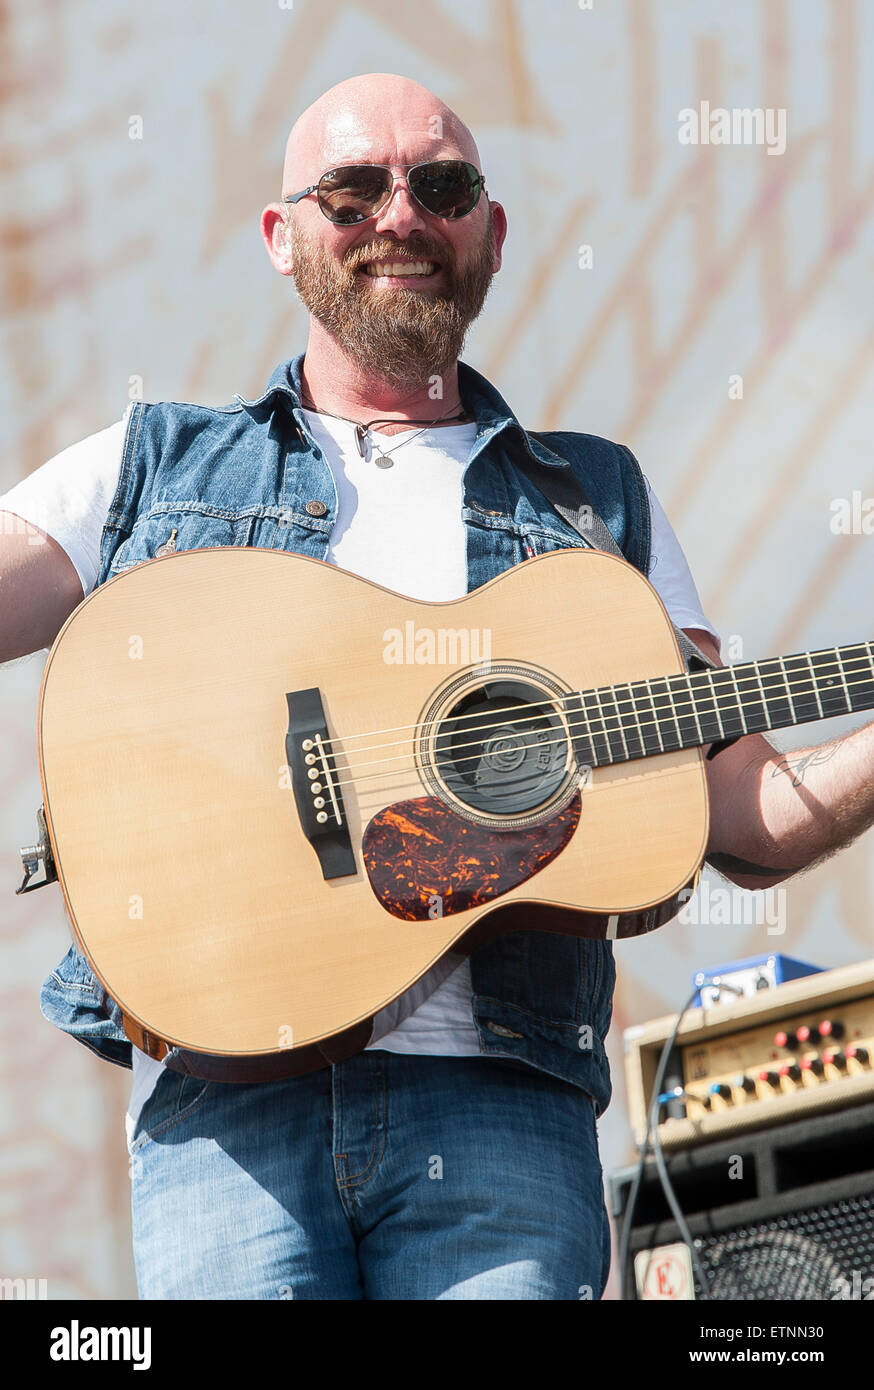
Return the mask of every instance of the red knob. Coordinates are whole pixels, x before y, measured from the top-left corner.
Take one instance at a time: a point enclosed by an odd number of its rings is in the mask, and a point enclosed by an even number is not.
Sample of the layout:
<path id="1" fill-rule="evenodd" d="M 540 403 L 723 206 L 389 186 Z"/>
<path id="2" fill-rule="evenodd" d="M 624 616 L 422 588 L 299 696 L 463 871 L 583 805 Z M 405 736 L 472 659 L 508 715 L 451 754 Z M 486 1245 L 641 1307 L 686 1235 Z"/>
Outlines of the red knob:
<path id="1" fill-rule="evenodd" d="M 774 1036 L 774 1045 L 780 1048 L 792 1048 L 796 1046 L 796 1034 L 780 1030 Z"/>
<path id="2" fill-rule="evenodd" d="M 839 1021 L 828 1019 L 824 1019 L 819 1026 L 819 1032 L 821 1037 L 827 1037 L 836 1040 L 840 1039 L 844 1034 L 844 1024 Z"/>
<path id="3" fill-rule="evenodd" d="M 819 1036 L 819 1029 L 815 1026 L 802 1025 L 797 1030 L 796 1036 L 799 1043 L 817 1042 Z"/>

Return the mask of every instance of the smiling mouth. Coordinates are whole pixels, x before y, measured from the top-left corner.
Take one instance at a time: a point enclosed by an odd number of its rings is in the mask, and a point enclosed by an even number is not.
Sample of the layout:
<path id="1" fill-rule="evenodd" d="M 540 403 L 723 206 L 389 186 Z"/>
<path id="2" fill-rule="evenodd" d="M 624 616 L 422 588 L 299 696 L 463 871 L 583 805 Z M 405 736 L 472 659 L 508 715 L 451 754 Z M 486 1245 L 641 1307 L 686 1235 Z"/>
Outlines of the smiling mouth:
<path id="1" fill-rule="evenodd" d="M 359 267 L 360 272 L 371 278 L 398 280 L 405 279 L 426 279 L 435 275 L 441 268 L 439 263 L 429 260 L 422 259 L 418 260 L 384 261 L 374 261 L 368 262 Z"/>

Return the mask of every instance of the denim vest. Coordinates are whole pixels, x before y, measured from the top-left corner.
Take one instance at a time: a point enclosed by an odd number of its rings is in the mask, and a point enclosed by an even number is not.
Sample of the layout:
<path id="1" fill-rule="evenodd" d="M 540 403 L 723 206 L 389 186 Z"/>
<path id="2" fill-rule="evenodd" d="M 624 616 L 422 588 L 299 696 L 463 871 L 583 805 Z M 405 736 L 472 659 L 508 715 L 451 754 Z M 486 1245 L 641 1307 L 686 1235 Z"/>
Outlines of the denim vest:
<path id="1" fill-rule="evenodd" d="M 119 481 L 103 532 L 97 585 L 165 550 L 220 546 L 260 546 L 326 559 L 338 501 L 330 468 L 309 433 L 299 399 L 301 355 L 277 366 L 263 395 L 219 408 L 175 402 L 135 403 L 129 411 Z M 591 435 L 561 431 L 529 438 L 500 394 L 476 370 L 458 363 L 461 400 L 478 427 L 462 483 L 469 591 L 535 554 L 586 545 L 581 536 L 563 521 L 526 474 L 526 459 L 560 470 L 572 468 L 629 561 L 647 574 L 650 549 L 650 518 L 646 487 L 636 460 L 626 448 Z M 611 942 L 517 929 L 476 948 L 470 956 L 474 1018 L 482 1054 L 526 1063 L 588 1091 L 600 1116 L 610 1100 L 611 1084 L 604 1042 L 611 1018 L 615 971 Z M 131 1067 L 133 1050 L 122 1028 L 121 1011 L 106 995 L 85 961 L 73 946 L 41 988 L 43 1016 L 109 1061 Z"/>

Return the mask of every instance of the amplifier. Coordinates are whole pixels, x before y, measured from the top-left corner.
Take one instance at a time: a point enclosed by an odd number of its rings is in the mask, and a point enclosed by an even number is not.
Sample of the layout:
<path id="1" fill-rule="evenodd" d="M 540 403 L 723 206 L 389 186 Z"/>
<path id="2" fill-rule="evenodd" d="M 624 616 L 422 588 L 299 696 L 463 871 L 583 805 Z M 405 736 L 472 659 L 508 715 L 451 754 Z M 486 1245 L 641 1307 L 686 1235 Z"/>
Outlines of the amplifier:
<path id="1" fill-rule="evenodd" d="M 824 1114 L 666 1155 L 668 1173 L 709 1285 L 710 1300 L 874 1300 L 874 1101 L 834 1114 Z M 649 1158 L 635 1207 L 623 1299 L 688 1300 L 701 1296 L 689 1254 L 664 1198 L 653 1160 Z M 621 1228 L 636 1164 L 611 1176 L 608 1185 L 614 1219 Z"/>
<path id="2" fill-rule="evenodd" d="M 781 1124 L 791 1119 L 852 1107 L 874 1098 L 874 960 L 794 980 L 750 998 L 732 999 L 723 1004 L 689 1010 L 680 1026 L 667 1075 L 671 1087 L 682 1086 L 682 1092 L 658 1127 L 662 1147 L 667 1150 L 699 1144 L 726 1135 Z M 627 1086 L 631 1121 L 638 1144 L 643 1140 L 659 1056 L 677 1021 L 675 1015 L 627 1029 L 624 1034 Z"/>

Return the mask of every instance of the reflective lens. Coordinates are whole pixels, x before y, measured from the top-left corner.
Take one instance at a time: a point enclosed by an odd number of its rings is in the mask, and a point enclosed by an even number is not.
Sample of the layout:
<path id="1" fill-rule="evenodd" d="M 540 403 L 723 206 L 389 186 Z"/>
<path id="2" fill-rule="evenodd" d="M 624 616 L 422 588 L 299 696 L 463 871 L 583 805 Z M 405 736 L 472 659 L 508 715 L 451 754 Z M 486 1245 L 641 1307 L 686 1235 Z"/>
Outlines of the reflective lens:
<path id="1" fill-rule="evenodd" d="M 388 202 L 393 186 L 393 177 L 390 168 L 372 165 L 352 165 L 339 167 L 324 174 L 318 183 L 318 201 L 323 214 L 337 225 L 352 225 L 373 217 Z M 477 205 L 483 186 L 483 178 L 473 165 L 462 161 L 436 161 L 416 166 L 409 171 L 408 180 L 411 193 L 425 210 L 446 220 L 454 220 L 469 214 Z"/>
<path id="2" fill-rule="evenodd" d="M 482 186 L 482 177 L 472 164 L 458 161 L 439 161 L 418 166 L 408 174 L 410 190 L 426 210 L 445 219 L 453 220 L 469 214 L 477 204 Z"/>
<path id="3" fill-rule="evenodd" d="M 369 165 L 354 165 L 334 169 L 323 175 L 318 186 L 318 198 L 321 211 L 333 222 L 344 225 L 351 225 L 372 217 L 387 202 L 392 186 L 392 178 L 390 169 Z"/>

